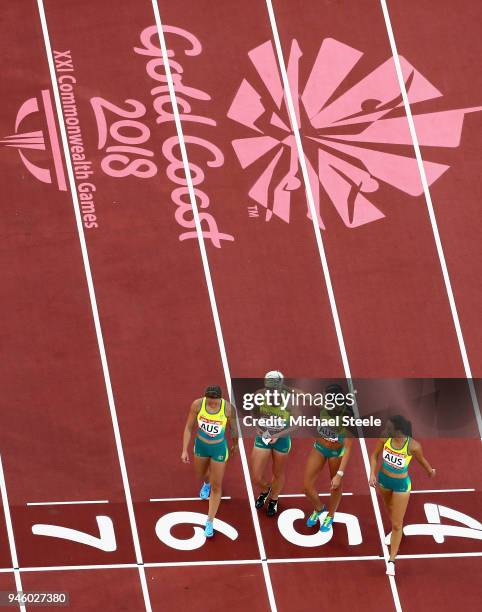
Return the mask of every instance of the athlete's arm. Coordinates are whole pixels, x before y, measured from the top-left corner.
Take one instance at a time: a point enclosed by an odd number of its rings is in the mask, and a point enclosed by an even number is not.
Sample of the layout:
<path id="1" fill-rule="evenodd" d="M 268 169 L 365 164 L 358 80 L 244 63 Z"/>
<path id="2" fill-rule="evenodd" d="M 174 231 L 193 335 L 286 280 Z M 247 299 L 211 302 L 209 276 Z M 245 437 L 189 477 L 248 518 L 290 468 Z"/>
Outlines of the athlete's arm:
<path id="1" fill-rule="evenodd" d="M 232 439 L 232 443 L 231 452 L 233 454 L 237 451 L 238 447 L 239 434 L 238 430 L 236 414 L 236 410 L 234 406 L 228 402 L 226 402 L 226 407 L 225 407 L 227 419 L 227 425 L 229 425 L 230 430 Z"/>
<path id="2" fill-rule="evenodd" d="M 183 434 L 183 446 L 182 450 L 181 459 L 184 463 L 189 463 L 189 459 L 188 448 L 193 428 L 196 422 L 197 417 L 200 407 L 200 400 L 196 399 L 191 405 L 186 423 Z"/>
<path id="3" fill-rule="evenodd" d="M 288 392 L 290 394 L 290 398 L 294 401 L 289 402 L 286 408 L 287 412 L 289 413 L 290 417 L 297 418 L 303 414 L 299 404 L 296 398 L 297 394 L 301 394 L 305 392 L 298 389 L 284 386 L 283 390 Z M 272 443 L 282 437 L 284 437 L 301 428 L 297 425 L 290 425 L 285 428 L 271 437 Z"/>
<path id="4" fill-rule="evenodd" d="M 370 458 L 370 463 L 371 469 L 369 481 L 370 486 L 375 487 L 377 483 L 377 478 L 376 474 L 379 456 L 382 451 L 384 445 L 386 441 L 386 438 L 379 438 L 377 442 L 376 446 Z"/>
<path id="5" fill-rule="evenodd" d="M 410 442 L 410 447 L 409 451 L 426 471 L 429 476 L 431 477 L 435 476 L 436 470 L 431 467 L 429 463 L 424 456 L 423 453 L 422 447 L 420 443 L 412 439 Z"/>
<path id="6" fill-rule="evenodd" d="M 256 434 L 262 437 L 266 435 L 269 435 L 269 431 L 266 425 L 260 426 L 260 420 L 269 419 L 269 413 L 261 413 L 261 407 L 256 404 L 254 410 L 252 414 L 255 419 L 255 424 Z M 255 396 L 260 394 L 266 397 L 267 389 L 264 387 L 259 389 L 255 392 Z M 269 443 L 275 439 L 270 437 L 267 441 Z"/>
<path id="7" fill-rule="evenodd" d="M 348 463 L 350 457 L 353 441 L 353 437 L 345 437 L 344 443 L 345 447 L 345 451 L 340 464 L 338 471 L 344 472 Z M 336 489 L 339 487 L 341 480 L 343 476 L 337 473 L 333 478 L 331 482 L 331 489 Z"/>

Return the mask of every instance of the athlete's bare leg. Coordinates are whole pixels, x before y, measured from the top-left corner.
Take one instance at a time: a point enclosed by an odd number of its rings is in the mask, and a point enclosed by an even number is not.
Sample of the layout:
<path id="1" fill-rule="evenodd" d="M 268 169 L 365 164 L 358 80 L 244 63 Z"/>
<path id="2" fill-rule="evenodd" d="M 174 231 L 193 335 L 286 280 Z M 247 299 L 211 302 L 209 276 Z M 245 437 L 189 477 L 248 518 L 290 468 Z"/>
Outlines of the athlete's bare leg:
<path id="1" fill-rule="evenodd" d="M 209 500 L 208 520 L 214 520 L 220 504 L 222 493 L 222 484 L 226 466 L 226 462 L 222 462 L 211 460 L 210 471 L 210 480 L 211 490 Z"/>
<path id="2" fill-rule="evenodd" d="M 326 461 L 326 458 L 314 448 L 312 448 L 306 464 L 304 476 L 304 492 L 306 496 L 311 502 L 315 511 L 319 512 L 322 510 L 323 506 L 316 487 L 316 481 L 321 472 Z"/>

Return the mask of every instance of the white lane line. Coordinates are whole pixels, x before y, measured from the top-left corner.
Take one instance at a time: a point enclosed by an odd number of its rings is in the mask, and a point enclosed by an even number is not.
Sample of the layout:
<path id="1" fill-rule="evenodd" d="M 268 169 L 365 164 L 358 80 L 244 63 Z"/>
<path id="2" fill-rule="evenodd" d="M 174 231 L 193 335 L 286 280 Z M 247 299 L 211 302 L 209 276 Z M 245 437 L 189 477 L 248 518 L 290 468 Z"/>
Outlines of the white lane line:
<path id="1" fill-rule="evenodd" d="M 472 374 L 455 300 L 440 236 L 437 222 L 426 175 L 414 122 L 395 40 L 386 0 L 380 0 L 387 31 L 389 41 L 401 92 L 420 176 L 437 251 L 445 285 L 457 338 L 474 411 L 481 439 L 482 439 L 482 418 L 479 404 L 474 384 L 472 378 Z"/>
<path id="2" fill-rule="evenodd" d="M 283 56 L 280 38 L 273 9 L 272 0 L 266 0 L 267 8 L 283 83 L 286 101 L 295 140 L 309 208 L 325 281 L 335 329 L 345 375 L 351 391 L 354 391 L 349 363 L 339 317 L 326 255 L 321 235 L 321 231 L 317 221 L 318 217 L 315 206 L 299 129 L 290 88 L 287 72 Z M 373 487 L 369 487 L 381 545 L 386 562 L 389 557 L 377 495 Z M 394 576 L 388 576 L 396 612 L 401 612 L 402 608 Z M 370 469 L 369 458 L 365 439 L 359 438 L 367 479 L 369 479 Z M 356 404 L 353 411 L 359 416 Z"/>
<path id="3" fill-rule="evenodd" d="M 267 563 L 271 564 L 293 563 L 334 562 L 357 561 L 373 560 L 384 561 L 384 557 L 380 555 L 369 555 L 365 556 L 358 556 L 336 557 L 302 557 L 290 559 L 290 558 L 269 559 Z"/>
<path id="4" fill-rule="evenodd" d="M 413 554 L 401 554 L 397 555 L 397 561 L 400 559 L 432 559 L 439 558 L 443 559 L 452 558 L 477 557 L 482 557 L 482 551 L 478 552 L 473 552 L 453 553 Z"/>
<path id="5" fill-rule="evenodd" d="M 115 404 L 100 320 L 85 236 L 82 222 L 80 209 L 72 164 L 56 74 L 43 0 L 37 0 L 39 14 L 44 41 L 59 125 L 70 189 L 85 272 L 97 340 L 107 395 L 113 430 L 127 507 L 137 563 L 139 564 L 139 573 L 146 610 L 148 612 L 152 610 L 143 567 L 139 538 L 134 511 L 130 487 Z"/>
<path id="6" fill-rule="evenodd" d="M 186 562 L 149 562 L 144 564 L 144 568 L 181 567 L 217 566 L 219 565 L 258 565 L 262 564 L 262 559 L 237 559 L 233 560 L 213 560 Z M 120 563 L 118 564 L 79 565 L 67 566 L 52 566 L 24 567 L 20 568 L 22 572 L 76 571 L 104 570 L 117 569 L 138 569 L 137 563 Z M 1 568 L 0 573 L 10 573 L 14 570 L 11 568 Z"/>
<path id="7" fill-rule="evenodd" d="M 231 378 L 226 351 L 208 259 L 200 222 L 198 209 L 190 170 L 185 143 L 167 51 L 157 0 L 152 0 L 152 6 L 158 31 L 163 61 L 178 138 L 189 195 L 194 218 L 200 252 L 212 313 L 227 388 L 231 400 Z M 276 603 L 268 566 L 266 562 L 266 554 L 258 517 L 254 504 L 254 497 L 243 438 L 239 438 L 239 451 L 249 500 L 252 519 L 262 564 L 268 597 L 272 612 L 277 612 Z"/>
<path id="8" fill-rule="evenodd" d="M 263 563 L 261 559 L 237 559 L 235 560 L 215 560 L 184 562 L 149 562 L 144 564 L 144 568 L 213 566 L 222 565 L 259 565 Z M 134 563 L 120 563 L 118 564 L 80 565 L 66 566 L 50 566 L 24 567 L 20 568 L 20 572 L 78 571 L 82 571 L 116 569 L 135 569 L 139 566 Z M 278 564 L 336 562 L 374 560 L 384 561 L 384 557 L 380 555 L 365 555 L 367 556 L 325 557 L 301 557 L 270 559 L 266 560 L 268 564 Z M 399 554 L 396 559 L 417 559 L 478 557 L 482 557 L 482 551 L 478 552 L 442 553 Z M 0 568 L 0 574 L 5 574 L 15 572 L 14 568 Z"/>
<path id="9" fill-rule="evenodd" d="M 66 505 L 71 505 L 94 504 L 106 504 L 111 503 L 107 500 L 86 500 L 84 501 L 66 501 L 44 502 L 27 502 L 26 505 L 29 506 L 45 506 Z"/>
<path id="10" fill-rule="evenodd" d="M 3 508 L 10 551 L 13 568 L 15 583 L 17 592 L 23 591 L 15 541 L 8 499 L 6 483 L 2 459 L 0 454 L 0 490 Z M 25 612 L 26 608 L 24 604 L 19 604 L 20 612 Z"/>
<path id="11" fill-rule="evenodd" d="M 212 560 L 193 562 L 189 563 L 183 562 L 160 562 L 158 563 L 154 562 L 145 564 L 146 567 L 154 568 L 159 567 L 190 567 L 205 566 L 228 565 L 262 565 L 263 561 L 260 559 L 256 559 L 240 560 L 234 559 L 236 560 Z"/>
<path id="12" fill-rule="evenodd" d="M 467 488 L 463 489 L 436 489 L 416 490 L 412 490 L 411 492 L 412 494 L 423 493 L 446 493 L 467 492 L 475 492 L 476 489 L 472 488 Z"/>
<path id="13" fill-rule="evenodd" d="M 28 502 L 26 506 L 61 505 L 88 504 L 104 504 L 111 503 L 107 500 L 90 500 L 86 501 L 75 501 L 53 502 Z M 476 488 L 462 488 L 458 489 L 436 489 L 414 490 L 411 491 L 412 494 L 421 493 L 444 493 L 467 492 L 475 492 Z M 198 497 L 169 497 L 167 498 L 150 498 L 148 502 L 173 502 L 196 501 L 205 501 Z M 307 496 L 302 493 L 294 493 L 290 494 L 280 494 L 279 498 L 304 498 Z M 355 494 L 351 492 L 343 492 L 342 496 L 352 496 Z M 222 496 L 221 500 L 229 500 L 234 499 L 230 496 Z M 331 493 L 319 493 L 319 496 L 329 497 Z"/>
<path id="14" fill-rule="evenodd" d="M 137 569 L 138 565 L 135 563 L 121 563 L 117 564 L 108 564 L 88 565 L 42 566 L 21 567 L 21 572 L 38 572 L 61 571 L 82 571 L 97 570 L 120 569 Z M 11 569 L 1 569 L 0 573 L 4 573 L 11 572 Z"/>
<path id="15" fill-rule="evenodd" d="M 151 502 L 177 502 L 182 501 L 180 502 L 187 501 L 208 501 L 206 500 L 202 500 L 201 498 L 197 497 L 185 497 L 183 498 L 152 498 L 148 500 Z M 221 500 L 230 500 L 233 499 L 229 496 L 223 496 L 222 495 Z"/>
<path id="16" fill-rule="evenodd" d="M 307 495 L 299 493 L 301 494 L 281 494 L 277 497 L 282 498 L 306 498 L 306 496 Z M 343 492 L 342 495 L 345 496 L 353 496 L 353 493 L 349 492 Z M 329 497 L 331 493 L 320 493 L 317 495 L 322 496 Z"/>

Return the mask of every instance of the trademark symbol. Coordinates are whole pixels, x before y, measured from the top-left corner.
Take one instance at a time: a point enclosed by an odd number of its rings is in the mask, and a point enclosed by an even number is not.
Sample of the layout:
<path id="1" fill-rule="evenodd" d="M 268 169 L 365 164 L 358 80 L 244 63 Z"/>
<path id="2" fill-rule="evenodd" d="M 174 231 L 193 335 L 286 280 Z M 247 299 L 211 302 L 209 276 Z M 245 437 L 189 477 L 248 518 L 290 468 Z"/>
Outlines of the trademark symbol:
<path id="1" fill-rule="evenodd" d="M 259 217 L 258 205 L 257 207 L 257 205 L 247 206 L 249 217 L 251 218 L 255 218 Z"/>

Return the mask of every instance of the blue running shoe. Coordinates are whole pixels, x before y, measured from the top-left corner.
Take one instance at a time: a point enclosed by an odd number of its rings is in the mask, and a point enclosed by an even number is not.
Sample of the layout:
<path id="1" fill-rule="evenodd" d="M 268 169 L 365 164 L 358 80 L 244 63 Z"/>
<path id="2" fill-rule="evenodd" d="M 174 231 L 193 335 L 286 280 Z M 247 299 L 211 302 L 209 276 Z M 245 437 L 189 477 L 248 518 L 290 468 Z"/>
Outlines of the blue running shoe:
<path id="1" fill-rule="evenodd" d="M 199 494 L 200 498 L 207 501 L 208 497 L 209 499 L 211 486 L 209 482 L 204 482 Z"/>
<path id="2" fill-rule="evenodd" d="M 213 521 L 210 519 L 208 519 L 206 523 L 204 533 L 206 538 L 210 538 L 214 536 Z"/>
<path id="3" fill-rule="evenodd" d="M 327 515 L 324 520 L 320 527 L 320 532 L 329 532 L 332 528 L 333 520 L 335 519 L 329 515 Z"/>
<path id="4" fill-rule="evenodd" d="M 324 505 L 320 511 L 318 511 L 314 510 L 307 520 L 305 524 L 309 527 L 311 527 L 315 526 L 318 521 L 321 514 L 327 509 Z"/>

